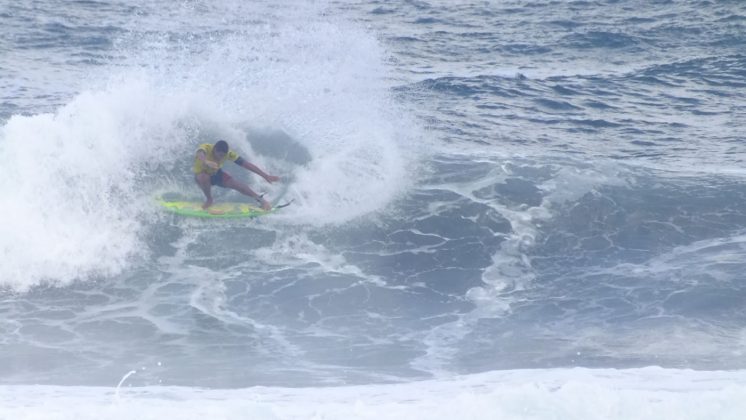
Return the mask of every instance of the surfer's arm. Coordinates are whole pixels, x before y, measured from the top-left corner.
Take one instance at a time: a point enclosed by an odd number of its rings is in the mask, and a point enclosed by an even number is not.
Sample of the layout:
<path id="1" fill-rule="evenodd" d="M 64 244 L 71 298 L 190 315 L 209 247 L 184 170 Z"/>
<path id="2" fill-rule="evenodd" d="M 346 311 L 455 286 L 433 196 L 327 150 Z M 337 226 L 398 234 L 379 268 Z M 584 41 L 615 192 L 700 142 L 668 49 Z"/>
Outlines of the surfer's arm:
<path id="1" fill-rule="evenodd" d="M 201 149 L 198 149 L 196 153 L 196 158 L 204 164 L 208 166 L 213 169 L 218 169 L 218 167 L 217 163 L 207 160 L 207 155 L 205 151 Z"/>
<path id="2" fill-rule="evenodd" d="M 280 178 L 277 176 L 270 175 L 261 170 L 260 168 L 255 165 L 244 159 L 239 157 L 235 162 L 235 163 L 244 168 L 250 171 L 255 173 L 263 178 L 268 182 L 271 183 L 279 180 Z"/>

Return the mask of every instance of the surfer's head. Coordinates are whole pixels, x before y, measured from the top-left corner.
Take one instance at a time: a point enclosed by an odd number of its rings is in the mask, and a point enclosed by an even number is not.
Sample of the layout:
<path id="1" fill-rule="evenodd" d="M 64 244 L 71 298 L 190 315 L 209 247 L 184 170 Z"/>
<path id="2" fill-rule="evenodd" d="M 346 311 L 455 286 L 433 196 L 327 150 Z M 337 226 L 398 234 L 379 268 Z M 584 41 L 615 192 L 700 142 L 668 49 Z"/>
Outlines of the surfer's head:
<path id="1" fill-rule="evenodd" d="M 229 149 L 228 143 L 227 142 L 223 140 L 219 140 L 219 141 L 215 143 L 213 150 L 213 155 L 218 159 L 222 159 L 223 156 L 228 153 Z"/>
<path id="2" fill-rule="evenodd" d="M 229 146 L 227 142 L 223 140 L 219 140 L 219 141 L 215 143 L 214 150 L 217 151 L 224 153 L 227 153 L 229 149 Z"/>

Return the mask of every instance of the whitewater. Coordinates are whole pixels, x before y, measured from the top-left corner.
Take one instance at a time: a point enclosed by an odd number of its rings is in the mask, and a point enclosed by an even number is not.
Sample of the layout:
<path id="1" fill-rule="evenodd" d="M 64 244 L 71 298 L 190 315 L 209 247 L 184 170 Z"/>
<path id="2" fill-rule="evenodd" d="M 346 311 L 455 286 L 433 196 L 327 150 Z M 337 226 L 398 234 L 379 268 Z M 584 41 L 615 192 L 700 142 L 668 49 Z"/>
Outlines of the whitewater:
<path id="1" fill-rule="evenodd" d="M 746 415 L 746 141 L 746 104 L 746 4 L 739 1 L 375 1 L 42 1 L 0 3 L 0 200 L 0 419 L 320 418 L 499 419 L 738 419 Z M 272 215 L 250 220 L 197 220 L 163 212 L 154 201 L 164 192 L 201 199 L 190 170 L 198 144 L 224 139 L 243 157 L 284 180 L 272 185 L 228 163 L 225 170 L 268 196 L 294 202 Z M 235 192 L 216 189 L 216 201 L 247 200 Z"/>

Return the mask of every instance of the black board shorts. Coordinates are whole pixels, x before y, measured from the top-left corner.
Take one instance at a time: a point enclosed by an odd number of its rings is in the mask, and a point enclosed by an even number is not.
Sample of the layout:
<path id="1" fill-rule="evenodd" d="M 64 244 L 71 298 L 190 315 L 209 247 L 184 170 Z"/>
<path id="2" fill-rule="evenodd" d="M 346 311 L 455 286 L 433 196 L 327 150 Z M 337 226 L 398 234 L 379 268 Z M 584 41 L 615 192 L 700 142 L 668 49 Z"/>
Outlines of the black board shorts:
<path id="1" fill-rule="evenodd" d="M 215 174 L 211 175 L 210 179 L 211 185 L 213 185 L 221 187 L 226 188 L 225 184 L 224 184 L 227 180 L 231 179 L 231 176 L 223 171 L 222 169 L 219 169 Z"/>

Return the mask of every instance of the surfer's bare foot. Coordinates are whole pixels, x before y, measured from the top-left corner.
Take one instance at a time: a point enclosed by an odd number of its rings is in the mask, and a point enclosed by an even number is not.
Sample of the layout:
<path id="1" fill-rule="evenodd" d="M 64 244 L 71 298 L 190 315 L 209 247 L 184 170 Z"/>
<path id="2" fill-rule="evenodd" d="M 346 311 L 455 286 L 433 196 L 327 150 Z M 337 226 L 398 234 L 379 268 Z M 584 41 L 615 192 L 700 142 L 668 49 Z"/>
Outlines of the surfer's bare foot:
<path id="1" fill-rule="evenodd" d="M 205 211 L 206 210 L 213 204 L 213 200 L 212 198 L 208 198 L 203 204 L 202 207 Z"/>
<path id="2" fill-rule="evenodd" d="M 272 207 L 270 203 L 267 201 L 263 199 L 262 199 L 261 203 L 262 207 L 263 210 L 267 211 L 271 210 Z"/>

